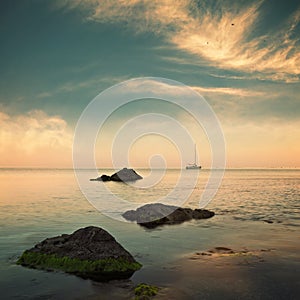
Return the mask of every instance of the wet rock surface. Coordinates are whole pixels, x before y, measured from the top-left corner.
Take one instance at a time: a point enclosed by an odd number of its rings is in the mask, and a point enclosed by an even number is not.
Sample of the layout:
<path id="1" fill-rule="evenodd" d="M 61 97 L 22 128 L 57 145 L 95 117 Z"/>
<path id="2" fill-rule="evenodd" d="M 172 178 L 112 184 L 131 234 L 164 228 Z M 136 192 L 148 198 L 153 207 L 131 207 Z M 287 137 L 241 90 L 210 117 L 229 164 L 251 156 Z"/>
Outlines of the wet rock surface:
<path id="1" fill-rule="evenodd" d="M 201 252 L 197 252 L 188 258 L 191 260 L 202 260 L 206 258 L 213 259 L 219 259 L 224 258 L 235 259 L 234 263 L 241 265 L 255 265 L 253 264 L 264 262 L 264 254 L 276 250 L 274 249 L 260 249 L 250 250 L 246 248 L 238 249 L 234 249 L 222 246 L 218 246 L 209 250 Z"/>
<path id="2" fill-rule="evenodd" d="M 143 177 L 136 173 L 136 171 L 132 169 L 123 168 L 123 169 L 117 172 L 110 176 L 105 174 L 104 174 L 99 177 L 94 179 L 90 179 L 90 181 L 101 181 L 105 182 L 107 181 L 126 182 L 134 181 L 138 180 L 143 179 Z"/>
<path id="3" fill-rule="evenodd" d="M 148 228 L 154 228 L 158 226 L 167 225 L 173 225 L 178 224 L 194 219 L 205 219 L 210 218 L 214 216 L 214 212 L 207 210 L 203 209 L 199 209 L 183 208 L 174 206 L 166 205 L 159 203 L 153 204 L 147 204 L 134 210 L 126 211 L 122 216 L 127 220 L 137 222 L 141 226 Z"/>
<path id="4" fill-rule="evenodd" d="M 136 262 L 132 255 L 117 242 L 114 237 L 103 229 L 98 227 L 90 226 L 78 230 L 71 234 L 63 234 L 60 236 L 48 238 L 23 253 L 17 263 L 21 265 L 33 268 L 48 270 L 60 270 L 77 275 L 81 277 L 93 279 L 99 281 L 106 281 L 114 279 L 128 278 L 137 270 L 141 268 L 140 264 Z"/>

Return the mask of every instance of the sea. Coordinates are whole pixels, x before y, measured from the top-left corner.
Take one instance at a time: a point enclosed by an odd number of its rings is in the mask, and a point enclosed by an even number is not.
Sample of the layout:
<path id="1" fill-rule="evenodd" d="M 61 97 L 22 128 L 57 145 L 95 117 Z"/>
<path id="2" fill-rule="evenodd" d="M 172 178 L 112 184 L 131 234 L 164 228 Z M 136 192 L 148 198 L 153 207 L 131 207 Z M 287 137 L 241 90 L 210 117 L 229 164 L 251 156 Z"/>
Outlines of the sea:
<path id="1" fill-rule="evenodd" d="M 130 222 L 125 222 L 120 216 L 123 206 L 111 196 L 116 196 L 124 202 L 137 206 L 159 202 L 173 191 L 180 179 L 182 189 L 173 194 L 174 202 L 184 207 L 199 208 L 200 200 L 212 171 L 203 169 L 199 171 L 189 170 L 153 170 L 141 169 L 136 171 L 145 178 L 155 177 L 155 181 L 143 187 L 143 180 L 135 184 L 89 181 L 95 174 L 94 170 L 50 169 L 23 169 L 1 168 L 0 173 L 0 299 L 129 299 L 128 286 L 143 282 L 160 286 L 165 292 L 161 294 L 161 299 L 300 299 L 300 169 L 226 169 L 221 183 L 214 196 L 205 208 L 215 212 L 215 216 L 209 219 L 186 222 L 178 225 L 158 227 L 151 230 Z M 66 233 L 71 233 L 80 228 L 92 225 L 98 226 L 106 230 L 144 266 L 126 282 L 98 283 L 60 272 L 49 272 L 25 268 L 15 264 L 21 253 L 46 238 Z M 231 249 L 247 249 L 253 251 L 271 252 L 258 261 L 244 260 L 244 264 L 232 266 L 229 260 L 217 258 L 217 263 L 192 263 L 189 259 L 196 252 L 207 251 L 216 247 L 227 247 Z M 98 170 L 98 174 L 112 174 L 115 170 Z M 191 177 L 196 177 L 194 172 L 198 172 L 196 183 L 191 184 Z M 86 178 L 86 185 L 82 186 L 82 178 Z M 76 180 L 79 175 L 81 183 Z"/>

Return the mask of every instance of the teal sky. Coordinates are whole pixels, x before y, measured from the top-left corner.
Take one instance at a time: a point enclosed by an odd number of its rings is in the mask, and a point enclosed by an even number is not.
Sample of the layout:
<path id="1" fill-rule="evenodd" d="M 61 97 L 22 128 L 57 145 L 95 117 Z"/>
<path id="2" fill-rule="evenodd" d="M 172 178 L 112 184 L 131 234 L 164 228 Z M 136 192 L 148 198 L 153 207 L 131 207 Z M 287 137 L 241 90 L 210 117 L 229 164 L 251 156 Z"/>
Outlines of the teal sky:
<path id="1" fill-rule="evenodd" d="M 223 127 L 227 143 L 229 167 L 299 167 L 300 109 L 300 6 L 297 1 L 145 1 L 135 0 L 117 1 L 83 0 L 39 1 L 35 0 L 19 1 L 12 0 L 0 2 L 0 113 L 1 166 L 45 166 L 43 156 L 37 152 L 54 147 L 56 155 L 50 159 L 49 166 L 69 166 L 72 137 L 77 120 L 88 103 L 104 89 L 127 79 L 146 76 L 164 77 L 179 81 L 194 88 L 205 97 L 216 113 Z M 27 155 L 22 157 L 22 144 Z M 122 119 L 122 111 L 118 116 Z"/>

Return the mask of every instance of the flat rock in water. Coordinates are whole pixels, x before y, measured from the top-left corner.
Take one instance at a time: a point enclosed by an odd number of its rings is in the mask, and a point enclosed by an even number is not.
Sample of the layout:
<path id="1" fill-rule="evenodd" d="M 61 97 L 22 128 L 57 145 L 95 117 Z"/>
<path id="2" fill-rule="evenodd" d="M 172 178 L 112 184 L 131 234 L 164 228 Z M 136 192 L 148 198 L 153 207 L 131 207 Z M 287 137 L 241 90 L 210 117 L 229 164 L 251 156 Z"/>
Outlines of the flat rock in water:
<path id="1" fill-rule="evenodd" d="M 142 179 L 142 178 L 143 177 L 136 173 L 136 171 L 132 169 L 123 168 L 123 169 L 117 172 L 110 176 L 104 174 L 99 177 L 94 179 L 90 179 L 90 181 L 108 181 L 127 182 L 134 181 Z"/>
<path id="2" fill-rule="evenodd" d="M 101 228 L 92 226 L 77 230 L 71 234 L 65 234 L 56 237 L 48 238 L 23 253 L 17 263 L 21 265 L 33 268 L 48 270 L 60 270 L 77 275 L 84 278 L 89 278 L 98 281 L 106 281 L 116 279 L 122 279 L 131 277 L 134 272 L 142 267 L 136 262 L 132 255 L 127 251 L 117 242 L 113 236 Z"/>
<path id="3" fill-rule="evenodd" d="M 122 216 L 126 219 L 130 221 L 136 221 L 140 225 L 147 228 L 154 228 L 158 226 L 179 224 L 193 219 L 204 219 L 209 218 L 214 216 L 214 212 L 207 210 L 203 209 L 199 209 L 183 208 L 169 205 L 165 205 L 160 203 L 156 203 L 154 204 L 147 204 L 134 210 L 126 211 Z"/>

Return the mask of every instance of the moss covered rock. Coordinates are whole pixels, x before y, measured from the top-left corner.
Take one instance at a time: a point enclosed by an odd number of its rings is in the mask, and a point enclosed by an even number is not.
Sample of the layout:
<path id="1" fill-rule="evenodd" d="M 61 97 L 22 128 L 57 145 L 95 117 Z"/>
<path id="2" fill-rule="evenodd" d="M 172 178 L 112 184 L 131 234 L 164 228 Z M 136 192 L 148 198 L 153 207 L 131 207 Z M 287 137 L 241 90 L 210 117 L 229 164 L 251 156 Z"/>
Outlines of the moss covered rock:
<path id="1" fill-rule="evenodd" d="M 141 268 L 141 264 L 138 263 L 129 252 L 124 249 L 107 231 L 97 227 L 91 226 L 80 229 L 69 235 L 65 234 L 55 237 L 46 239 L 32 248 L 25 251 L 19 259 L 17 263 L 28 267 L 46 270 L 59 270 L 79 276 L 84 278 L 88 278 L 99 281 L 106 281 L 114 279 L 130 278 L 134 272 Z"/>
<path id="2" fill-rule="evenodd" d="M 137 285 L 134 290 L 135 296 L 135 300 L 143 300 L 150 299 L 156 295 L 157 295 L 159 288 L 155 286 L 146 284 L 145 283 L 141 283 Z"/>

